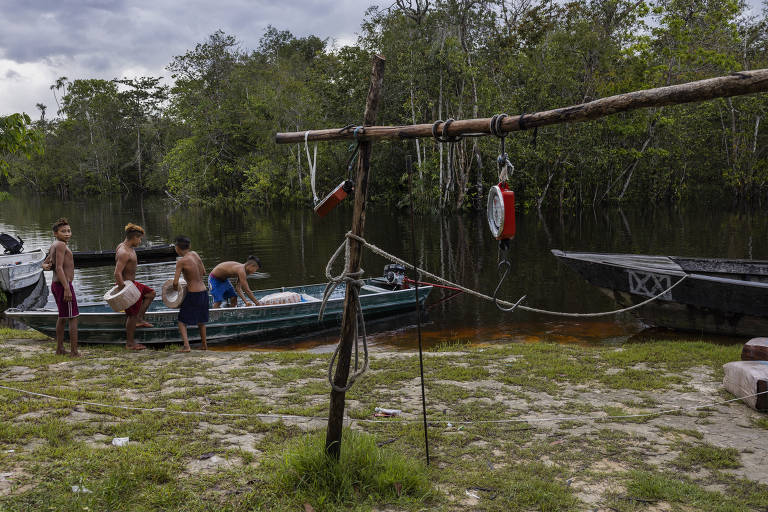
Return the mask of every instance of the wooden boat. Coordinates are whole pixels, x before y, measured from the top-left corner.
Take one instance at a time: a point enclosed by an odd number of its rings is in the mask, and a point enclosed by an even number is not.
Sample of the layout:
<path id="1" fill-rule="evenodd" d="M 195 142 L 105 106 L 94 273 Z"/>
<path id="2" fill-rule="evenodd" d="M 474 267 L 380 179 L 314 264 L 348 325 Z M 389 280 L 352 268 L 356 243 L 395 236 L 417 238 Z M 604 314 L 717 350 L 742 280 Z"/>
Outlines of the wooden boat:
<path id="1" fill-rule="evenodd" d="M 42 271 L 42 263 L 45 258 L 45 254 L 40 248 L 31 252 L 7 255 L 0 255 L 0 290 L 13 294 L 23 289 L 34 285 L 39 281 Z"/>
<path id="2" fill-rule="evenodd" d="M 633 311 L 647 324 L 683 330 L 738 336 L 758 336 L 768 334 L 768 261 L 674 257 L 623 254 L 579 253 L 553 250 L 555 256 L 623 307 L 634 305 L 657 295 L 670 287 L 683 277 L 688 276 L 683 282 L 651 303 Z"/>
<path id="3" fill-rule="evenodd" d="M 116 250 L 107 250 L 103 251 L 79 251 L 73 252 L 74 260 L 76 267 L 85 267 L 92 266 L 111 265 L 115 263 Z M 145 247 L 137 247 L 135 251 L 140 262 L 145 261 L 168 259 L 175 257 L 176 255 L 175 249 L 173 244 L 159 245 Z"/>
<path id="4" fill-rule="evenodd" d="M 325 284 L 317 284 L 255 291 L 254 295 L 258 298 L 281 291 L 290 291 L 302 294 L 305 300 L 299 303 L 231 308 L 210 309 L 210 318 L 207 327 L 207 337 L 209 342 L 245 340 L 258 341 L 290 336 L 298 333 L 314 331 L 340 324 L 343 311 L 344 287 L 340 286 L 335 290 L 327 304 L 322 321 L 317 319 Z M 79 341 L 86 343 L 125 343 L 125 314 L 112 311 L 106 304 L 81 305 L 78 326 Z M 360 295 L 365 319 L 384 316 L 406 311 L 415 307 L 414 289 L 396 290 L 387 289 L 385 281 L 380 278 L 366 280 Z M 166 308 L 160 300 L 155 300 L 145 317 L 154 327 L 136 329 L 136 342 L 146 344 L 181 342 L 177 324 L 178 310 Z M 53 337 L 57 318 L 57 310 L 49 309 L 22 311 L 10 309 L 5 312 L 7 317 L 20 321 L 32 328 Z M 422 306 L 431 291 L 431 286 L 419 287 L 419 302 Z M 190 340 L 199 340 L 198 327 L 188 327 Z"/>

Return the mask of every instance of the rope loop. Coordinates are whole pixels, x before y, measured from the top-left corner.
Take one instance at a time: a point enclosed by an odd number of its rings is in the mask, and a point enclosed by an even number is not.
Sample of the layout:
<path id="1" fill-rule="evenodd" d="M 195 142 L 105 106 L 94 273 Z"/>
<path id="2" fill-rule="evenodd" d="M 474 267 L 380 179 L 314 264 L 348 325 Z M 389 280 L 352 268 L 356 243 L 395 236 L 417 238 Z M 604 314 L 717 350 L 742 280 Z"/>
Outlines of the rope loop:
<path id="1" fill-rule="evenodd" d="M 456 119 L 450 118 L 444 121 L 440 120 L 435 121 L 432 126 L 432 134 L 436 141 L 442 143 L 455 143 L 461 141 L 462 137 L 458 135 L 450 136 L 446 135 L 446 131 L 450 125 Z M 441 135 L 438 135 L 437 131 L 440 124 L 443 124 Z"/>
<path id="2" fill-rule="evenodd" d="M 342 283 L 349 284 L 348 291 L 354 293 L 355 299 L 352 303 L 354 309 L 352 319 L 353 325 L 355 354 L 354 359 L 355 370 L 348 378 L 345 386 L 339 386 L 335 384 L 333 379 L 334 369 L 341 347 L 341 338 L 331 358 L 328 369 L 328 380 L 333 390 L 343 393 L 350 389 L 356 380 L 369 369 L 369 356 L 365 326 L 360 299 L 360 288 L 365 284 L 361 278 L 364 272 L 362 268 L 354 272 L 349 268 L 350 262 L 350 231 L 342 243 L 333 254 L 326 266 L 325 273 L 328 280 L 318 314 L 318 322 L 321 322 L 328 302 L 336 289 Z M 345 255 L 344 270 L 337 276 L 332 276 L 332 267 L 343 251 Z M 359 336 L 361 332 L 364 356 L 362 367 L 359 362 Z"/>

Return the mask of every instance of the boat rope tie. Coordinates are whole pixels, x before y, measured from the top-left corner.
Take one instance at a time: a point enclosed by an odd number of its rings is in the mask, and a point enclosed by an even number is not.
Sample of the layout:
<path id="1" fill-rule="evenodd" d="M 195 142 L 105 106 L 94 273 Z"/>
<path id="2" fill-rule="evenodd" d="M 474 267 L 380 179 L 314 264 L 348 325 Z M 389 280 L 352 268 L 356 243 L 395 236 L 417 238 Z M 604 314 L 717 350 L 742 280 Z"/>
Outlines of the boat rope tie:
<path id="1" fill-rule="evenodd" d="M 345 235 L 346 239 L 341 245 L 332 258 L 333 261 L 351 238 L 372 252 L 432 279 L 443 285 L 454 287 L 474 297 L 494 303 L 498 306 L 523 310 L 529 312 L 563 317 L 590 318 L 613 315 L 628 312 L 646 305 L 664 296 L 688 278 L 688 274 L 683 275 L 680 279 L 666 289 L 654 296 L 644 301 L 625 308 L 609 311 L 590 313 L 576 313 L 552 311 L 518 304 L 498 299 L 455 283 L 417 267 L 400 258 L 389 253 L 353 233 L 349 232 Z"/>
<path id="2" fill-rule="evenodd" d="M 337 287 L 343 283 L 350 284 L 348 291 L 354 294 L 355 299 L 352 303 L 353 311 L 348 320 L 353 322 L 354 344 L 354 363 L 355 371 L 349 376 L 345 386 L 339 386 L 335 384 L 333 379 L 334 367 L 341 348 L 341 338 L 339 341 L 329 363 L 328 372 L 328 380 L 333 390 L 343 393 L 350 389 L 354 383 L 369 367 L 369 356 L 364 319 L 360 299 L 360 289 L 365 282 L 360 279 L 364 272 L 362 268 L 354 272 L 350 270 L 350 250 L 349 243 L 343 243 L 335 252 L 326 266 L 325 273 L 328 280 L 318 314 L 318 322 L 322 320 L 327 303 Z M 344 271 L 336 277 L 332 275 L 332 266 L 343 250 L 345 254 Z M 362 332 L 362 339 L 364 358 L 362 367 L 359 366 L 359 332 Z"/>
<path id="3" fill-rule="evenodd" d="M 541 423 L 580 420 L 601 421 L 650 417 L 709 408 L 768 394 L 768 390 L 755 393 L 717 402 L 701 403 L 689 406 L 674 407 L 653 412 L 623 415 L 585 416 L 519 417 L 491 420 L 459 420 L 451 419 L 429 420 L 430 424 L 467 424 Z M 67 402 L 87 406 L 117 409 L 140 412 L 161 413 L 195 416 L 213 416 L 242 418 L 246 417 L 268 419 L 286 419 L 298 421 L 327 421 L 327 417 L 306 416 L 285 414 L 251 413 L 228 413 L 213 411 L 188 411 L 155 407 L 148 408 L 115 404 L 106 404 L 90 401 L 72 399 L 8 386 L 0 385 L 0 389 L 52 400 Z M 409 418 L 384 420 L 359 418 L 355 419 L 347 418 L 349 422 L 412 424 L 423 420 Z"/>
<path id="4" fill-rule="evenodd" d="M 319 199 L 316 193 L 316 174 L 317 152 L 317 143 L 314 144 L 314 158 L 310 158 L 310 154 L 308 142 L 308 136 L 310 132 L 309 130 L 305 132 L 304 139 L 304 144 L 308 162 L 310 175 L 310 179 L 311 189 L 313 197 L 313 201 L 315 205 L 318 203 Z"/>

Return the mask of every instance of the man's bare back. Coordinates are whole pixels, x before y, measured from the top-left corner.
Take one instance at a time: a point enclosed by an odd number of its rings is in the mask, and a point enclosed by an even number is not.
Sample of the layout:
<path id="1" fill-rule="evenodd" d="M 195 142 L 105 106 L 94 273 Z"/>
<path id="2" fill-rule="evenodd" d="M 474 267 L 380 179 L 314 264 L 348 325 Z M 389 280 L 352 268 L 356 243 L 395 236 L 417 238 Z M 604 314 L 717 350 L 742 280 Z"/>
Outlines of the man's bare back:
<path id="1" fill-rule="evenodd" d="M 201 259 L 196 252 L 190 250 L 177 261 L 177 268 L 180 268 L 182 274 L 187 284 L 187 292 L 197 292 L 206 291 L 206 287 L 203 281 L 203 275 L 205 275 L 205 270 Z"/>

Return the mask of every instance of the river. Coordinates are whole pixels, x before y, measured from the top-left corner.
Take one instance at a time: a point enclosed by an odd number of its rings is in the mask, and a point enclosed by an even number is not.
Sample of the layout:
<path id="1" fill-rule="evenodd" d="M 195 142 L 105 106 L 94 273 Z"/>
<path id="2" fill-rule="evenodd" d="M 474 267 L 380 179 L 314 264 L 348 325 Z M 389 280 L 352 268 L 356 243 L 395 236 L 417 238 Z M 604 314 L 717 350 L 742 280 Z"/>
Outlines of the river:
<path id="1" fill-rule="evenodd" d="M 16 191 L 11 198 L 0 203 L 0 231 L 23 237 L 26 250 L 49 246 L 53 239 L 50 226 L 60 216 L 70 219 L 73 235 L 70 245 L 73 250 L 112 250 L 122 239 L 122 227 L 129 221 L 144 226 L 148 244 L 169 243 L 178 234 L 188 235 L 208 270 L 222 260 L 244 260 L 250 253 L 259 256 L 269 277 L 250 281 L 253 289 L 325 282 L 324 266 L 349 229 L 352 211 L 350 202 L 319 219 L 310 207 L 273 210 L 238 210 L 180 207 L 162 198 L 121 197 L 66 201 Z M 550 249 L 709 257 L 766 259 L 768 244 L 766 215 L 732 212 L 718 205 L 589 210 L 572 214 L 517 212 L 517 235 L 511 246 L 512 271 L 499 295 L 510 300 L 527 294 L 526 305 L 558 311 L 589 312 L 616 309 L 616 305 L 573 272 L 558 263 Z M 445 342 L 498 343 L 551 340 L 563 343 L 611 344 L 653 337 L 699 338 L 696 334 L 683 335 L 649 329 L 628 313 L 608 318 L 572 320 L 519 312 L 503 313 L 490 303 L 463 295 L 446 300 L 451 291 L 434 290 L 428 302 L 428 313 L 423 332 L 426 347 Z M 419 263 L 431 272 L 490 295 L 497 284 L 497 243 L 490 236 L 483 214 L 439 215 L 416 215 L 415 243 L 411 232 L 409 211 L 369 205 L 364 238 L 387 251 L 410 261 L 414 242 Z M 416 342 L 415 314 L 375 323 L 371 343 L 389 348 L 412 349 Z M 98 302 L 113 281 L 112 266 L 76 269 L 75 286 L 80 303 Z M 136 278 L 159 290 L 161 283 L 173 275 L 172 262 L 141 265 Z M 286 342 L 285 347 L 327 350 L 337 338 L 328 332 Z M 386 260 L 365 252 L 362 265 L 368 277 L 381 275 Z M 258 341 L 227 347 L 231 349 L 259 349 Z"/>

